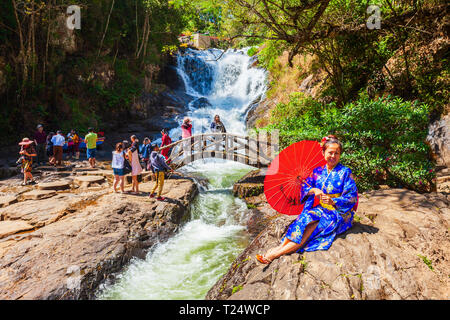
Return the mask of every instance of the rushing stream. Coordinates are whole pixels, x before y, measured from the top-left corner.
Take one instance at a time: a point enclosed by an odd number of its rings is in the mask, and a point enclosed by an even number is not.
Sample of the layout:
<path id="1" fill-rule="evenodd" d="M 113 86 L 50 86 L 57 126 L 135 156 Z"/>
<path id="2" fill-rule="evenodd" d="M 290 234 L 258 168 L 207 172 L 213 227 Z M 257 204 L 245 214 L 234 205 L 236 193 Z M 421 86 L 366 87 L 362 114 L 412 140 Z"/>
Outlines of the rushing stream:
<path id="1" fill-rule="evenodd" d="M 247 208 L 243 201 L 234 197 L 231 190 L 234 182 L 252 169 L 248 166 L 230 161 L 215 159 L 197 160 L 177 170 L 197 177 L 206 178 L 209 182 L 207 187 L 202 189 L 191 205 L 191 212 L 176 235 L 166 242 L 154 246 L 144 259 L 133 259 L 126 269 L 119 275 L 117 281 L 112 285 L 104 284 L 97 294 L 99 299 L 203 299 L 207 292 L 227 270 L 234 259 L 248 244 L 249 238 L 245 228 Z M 220 116 L 228 132 L 245 135 L 245 117 L 249 107 L 263 96 L 266 90 L 266 71 L 251 67 L 251 59 L 244 50 L 222 52 L 216 49 L 198 51 L 187 49 L 184 54 L 178 56 L 178 72 L 185 84 L 186 92 L 196 98 L 189 104 L 188 116 L 192 119 L 193 126 L 192 133 L 196 134 L 209 131 L 209 125 L 216 113 Z M 174 141 L 181 136 L 180 128 L 174 128 L 169 133 Z"/>

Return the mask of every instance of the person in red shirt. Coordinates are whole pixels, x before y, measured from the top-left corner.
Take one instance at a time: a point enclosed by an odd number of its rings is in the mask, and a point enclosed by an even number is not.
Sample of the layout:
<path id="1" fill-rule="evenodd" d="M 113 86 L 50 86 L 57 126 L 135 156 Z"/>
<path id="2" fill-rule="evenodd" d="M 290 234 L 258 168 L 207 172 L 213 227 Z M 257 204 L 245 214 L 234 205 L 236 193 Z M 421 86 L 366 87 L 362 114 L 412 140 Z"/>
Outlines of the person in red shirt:
<path id="1" fill-rule="evenodd" d="M 43 129 L 44 129 L 42 125 L 40 123 L 37 127 L 37 131 L 34 134 L 34 142 L 36 146 L 36 150 L 37 154 L 36 164 L 39 165 L 45 164 L 46 160 L 45 158 L 46 154 L 46 145 L 47 135 Z"/>
<path id="2" fill-rule="evenodd" d="M 162 135 L 162 140 L 161 147 L 169 145 L 173 142 L 172 141 L 168 134 L 167 129 L 162 129 L 161 133 Z M 161 150 L 161 153 L 165 158 L 167 161 L 168 159 L 170 148 L 166 148 L 166 149 Z"/>
<path id="3" fill-rule="evenodd" d="M 185 119 L 184 117 L 183 124 L 181 125 L 182 135 L 182 139 L 192 136 L 192 125 L 191 121 L 187 116 Z"/>

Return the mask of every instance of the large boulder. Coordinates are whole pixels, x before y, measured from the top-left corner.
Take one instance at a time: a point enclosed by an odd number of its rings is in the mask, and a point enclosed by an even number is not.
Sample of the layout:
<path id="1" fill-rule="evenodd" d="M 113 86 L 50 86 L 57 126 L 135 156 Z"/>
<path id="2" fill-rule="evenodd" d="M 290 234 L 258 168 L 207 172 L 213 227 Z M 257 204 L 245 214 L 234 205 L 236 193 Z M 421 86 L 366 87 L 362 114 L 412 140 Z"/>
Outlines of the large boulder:
<path id="1" fill-rule="evenodd" d="M 338 236 L 329 250 L 291 254 L 280 257 L 267 266 L 256 261 L 255 254 L 262 253 L 277 245 L 291 223 L 296 217 L 280 215 L 267 207 L 267 202 L 258 205 L 262 215 L 271 216 L 264 229 L 235 261 L 227 272 L 211 289 L 206 295 L 206 299 L 448 299 L 450 291 L 450 263 L 449 226 L 450 220 L 449 197 L 441 193 L 421 194 L 402 189 L 388 189 L 375 191 L 360 195 L 360 203 L 352 228 L 343 234 Z"/>
<path id="2" fill-rule="evenodd" d="M 128 194 L 114 194 L 107 191 L 74 195 L 79 201 L 70 203 L 65 197 L 55 201 L 56 197 L 32 202 L 33 200 L 22 202 L 30 210 L 39 203 L 58 203 L 67 207 L 66 214 L 59 219 L 24 234 L 11 234 L 14 230 L 21 231 L 37 227 L 31 223 L 21 219 L 23 216 L 15 215 L 15 220 L 0 221 L 0 237 L 2 237 L 2 225 L 8 224 L 7 228 L 11 230 L 0 244 L 0 299 L 94 299 L 97 287 L 106 279 L 113 280 L 115 273 L 119 271 L 134 257 L 144 258 L 147 250 L 155 244 L 166 240 L 176 232 L 184 215 L 189 212 L 189 204 L 197 192 L 196 184 L 186 179 L 170 180 L 166 181 L 163 194 L 170 200 L 162 202 L 147 197 Z M 153 187 L 152 183 L 139 185 L 142 191 L 147 192 Z M 41 207 L 35 214 L 43 213 L 48 210 Z M 13 223 L 15 229 L 10 229 Z"/>

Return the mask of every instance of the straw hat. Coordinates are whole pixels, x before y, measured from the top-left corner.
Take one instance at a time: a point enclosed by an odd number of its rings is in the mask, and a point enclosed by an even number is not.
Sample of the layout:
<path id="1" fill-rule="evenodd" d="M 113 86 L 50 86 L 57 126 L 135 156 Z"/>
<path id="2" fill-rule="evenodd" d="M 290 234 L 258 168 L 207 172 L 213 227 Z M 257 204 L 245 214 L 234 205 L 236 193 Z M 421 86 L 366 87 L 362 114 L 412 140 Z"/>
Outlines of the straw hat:
<path id="1" fill-rule="evenodd" d="M 28 145 L 33 143 L 33 141 L 28 138 L 23 138 L 22 142 L 19 143 L 19 145 L 24 146 L 24 145 Z"/>

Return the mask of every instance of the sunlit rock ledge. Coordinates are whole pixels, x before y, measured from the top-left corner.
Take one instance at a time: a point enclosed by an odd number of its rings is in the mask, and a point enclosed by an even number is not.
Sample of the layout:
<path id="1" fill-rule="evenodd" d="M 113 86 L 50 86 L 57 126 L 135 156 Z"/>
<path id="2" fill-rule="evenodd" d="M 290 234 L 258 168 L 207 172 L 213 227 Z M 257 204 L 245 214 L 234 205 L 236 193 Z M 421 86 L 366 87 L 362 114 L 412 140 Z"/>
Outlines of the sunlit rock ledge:
<path id="1" fill-rule="evenodd" d="M 211 289 L 206 295 L 206 299 L 232 300 L 249 299 L 261 300 L 288 299 L 449 299 L 450 287 L 450 240 L 449 233 L 450 211 L 449 207 L 450 195 L 443 193 L 420 194 L 409 190 L 388 188 L 370 192 L 360 195 L 360 203 L 352 228 L 343 234 L 338 236 L 329 250 L 287 255 L 273 261 L 269 266 L 260 264 L 255 258 L 256 254 L 261 253 L 278 244 L 290 224 L 297 217 L 281 215 L 271 209 L 264 197 L 264 193 L 245 198 L 247 202 L 253 209 L 253 223 L 249 225 L 259 232 L 252 242 L 235 260 L 228 271 Z"/>
<path id="2" fill-rule="evenodd" d="M 163 195 L 167 198 L 165 202 L 160 202 L 148 197 L 154 182 L 140 184 L 141 195 L 123 194 L 114 194 L 109 187 L 87 189 L 80 192 L 57 191 L 52 197 L 38 200 L 27 200 L 9 203 L 1 209 L 0 231 L 5 231 L 0 237 L 0 299 L 95 299 L 96 288 L 107 278 L 113 281 L 114 274 L 119 271 L 134 257 L 144 257 L 148 249 L 158 242 L 164 242 L 175 233 L 184 216 L 189 213 L 190 203 L 198 191 L 195 183 L 188 179 L 166 179 Z"/>

